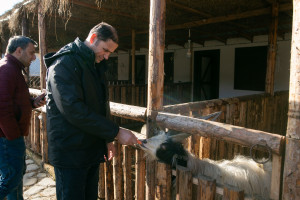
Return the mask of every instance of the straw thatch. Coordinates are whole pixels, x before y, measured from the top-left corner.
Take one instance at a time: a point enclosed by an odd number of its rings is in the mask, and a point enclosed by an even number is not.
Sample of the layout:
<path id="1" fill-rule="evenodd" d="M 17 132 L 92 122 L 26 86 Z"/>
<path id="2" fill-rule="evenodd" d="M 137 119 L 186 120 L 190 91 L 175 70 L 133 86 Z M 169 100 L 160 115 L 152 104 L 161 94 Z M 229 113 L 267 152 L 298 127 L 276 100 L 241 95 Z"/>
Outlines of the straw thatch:
<path id="1" fill-rule="evenodd" d="M 120 39 L 120 49 L 126 50 L 131 49 L 131 35 L 133 28 L 136 32 L 136 49 L 144 47 L 148 49 L 148 37 L 150 1 L 140 0 L 35 0 L 26 0 L 9 11 L 0 17 L 0 35 L 4 41 L 10 36 L 14 34 L 21 34 L 22 17 L 26 15 L 29 25 L 29 31 L 28 35 L 38 40 L 38 30 L 37 15 L 39 3 L 41 7 L 40 12 L 46 15 L 47 37 L 47 46 L 51 49 L 56 49 L 66 43 L 74 40 L 78 36 L 85 38 L 91 27 L 100 22 L 105 21 L 116 27 L 119 33 Z M 166 15 L 166 45 L 172 44 L 183 45 L 188 41 L 188 30 L 191 29 L 191 38 L 192 42 L 202 44 L 206 41 L 211 40 L 217 40 L 225 45 L 229 38 L 241 37 L 251 42 L 255 35 L 268 35 L 271 21 L 271 9 L 273 0 L 253 0 L 249 1 L 233 0 L 228 1 L 220 0 L 166 0 L 167 4 Z M 292 16 L 292 0 L 278 0 L 279 8 L 278 37 L 284 37 L 285 33 L 291 32 Z"/>

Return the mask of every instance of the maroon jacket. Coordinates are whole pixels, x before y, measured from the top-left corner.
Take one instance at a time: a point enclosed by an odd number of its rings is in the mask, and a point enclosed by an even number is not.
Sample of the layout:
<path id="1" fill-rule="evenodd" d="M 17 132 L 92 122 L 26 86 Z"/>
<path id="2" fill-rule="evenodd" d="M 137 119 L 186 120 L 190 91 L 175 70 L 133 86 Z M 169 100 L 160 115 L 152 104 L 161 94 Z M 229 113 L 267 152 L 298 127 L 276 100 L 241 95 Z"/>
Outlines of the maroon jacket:
<path id="1" fill-rule="evenodd" d="M 24 66 L 20 61 L 13 56 L 8 54 L 4 58 L 0 60 L 0 137 L 4 137 L 10 140 L 16 139 L 21 136 L 26 136 L 28 135 L 31 116 L 32 104 L 32 100 L 30 96 L 28 88 L 22 73 Z"/>

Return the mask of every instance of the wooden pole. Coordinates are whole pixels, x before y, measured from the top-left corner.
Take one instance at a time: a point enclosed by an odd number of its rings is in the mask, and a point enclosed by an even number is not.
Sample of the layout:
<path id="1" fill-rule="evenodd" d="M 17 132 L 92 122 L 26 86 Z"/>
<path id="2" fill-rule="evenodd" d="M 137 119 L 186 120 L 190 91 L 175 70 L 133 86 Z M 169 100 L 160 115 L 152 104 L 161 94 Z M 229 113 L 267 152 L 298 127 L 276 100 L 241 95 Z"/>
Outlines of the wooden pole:
<path id="1" fill-rule="evenodd" d="M 22 21 L 22 35 L 24 36 L 28 36 L 28 21 L 26 15 L 26 10 L 23 10 Z M 30 79 L 29 74 L 29 67 L 27 67 L 24 69 L 26 73 L 24 77 L 27 84 L 29 84 Z"/>
<path id="2" fill-rule="evenodd" d="M 151 137 L 154 132 L 153 130 L 155 126 L 154 124 L 155 120 L 155 116 L 153 115 L 153 111 L 157 111 L 162 109 L 163 101 L 163 91 L 164 69 L 165 26 L 166 2 L 165 0 L 150 0 L 150 13 L 149 36 L 149 58 L 148 81 L 148 86 L 147 119 L 147 138 Z M 146 172 L 146 199 L 151 200 L 156 198 L 165 199 L 169 199 L 170 194 L 166 194 L 165 185 L 163 183 L 169 182 L 165 180 L 157 181 L 163 184 L 159 185 L 156 184 L 155 177 L 161 178 L 168 176 L 164 173 L 172 173 L 163 170 L 156 170 L 156 166 L 154 161 L 147 159 L 146 164 L 147 171 Z M 156 197 L 155 196 L 156 191 L 159 191 Z M 157 168 L 162 169 L 162 167 Z"/>
<path id="3" fill-rule="evenodd" d="M 39 38 L 39 44 L 40 62 L 40 88 L 43 89 L 45 88 L 46 84 L 45 80 L 46 74 L 46 69 L 44 63 L 43 57 L 46 53 L 46 31 L 45 16 L 44 12 L 42 10 L 42 6 L 43 5 L 39 4 L 38 9 L 38 20 Z"/>
<path id="4" fill-rule="evenodd" d="M 291 51 L 290 78 L 289 101 L 289 106 L 288 119 L 286 139 L 286 149 L 284 166 L 283 181 L 283 192 L 282 199 L 294 199 L 292 200 L 300 199 L 300 159 L 300 94 L 300 84 L 299 86 L 300 78 L 300 56 L 299 58 L 300 50 L 300 0 L 293 0 L 293 19 L 292 38 Z"/>
<path id="5" fill-rule="evenodd" d="M 135 35 L 135 30 L 132 30 L 132 50 L 131 54 L 132 58 L 132 85 L 135 85 L 135 37 L 136 33 Z"/>
<path id="6" fill-rule="evenodd" d="M 267 68 L 266 79 L 265 92 L 269 94 L 274 95 L 274 86 L 275 68 L 276 62 L 277 44 L 277 40 L 278 20 L 278 16 L 279 6 L 278 2 L 272 4 L 272 20 L 270 28 L 269 37 L 269 44 L 267 60 Z"/>

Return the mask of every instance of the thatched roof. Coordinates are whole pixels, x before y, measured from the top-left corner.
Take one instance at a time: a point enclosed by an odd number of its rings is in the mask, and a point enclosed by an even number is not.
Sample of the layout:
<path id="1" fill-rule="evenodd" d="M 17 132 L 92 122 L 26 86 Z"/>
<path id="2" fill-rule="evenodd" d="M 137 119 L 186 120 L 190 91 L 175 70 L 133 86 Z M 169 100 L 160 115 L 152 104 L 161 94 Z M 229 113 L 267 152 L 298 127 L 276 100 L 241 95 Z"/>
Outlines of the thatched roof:
<path id="1" fill-rule="evenodd" d="M 237 0 L 166 0 L 166 45 L 173 44 L 184 45 L 188 39 L 188 29 L 191 29 L 191 41 L 201 44 L 208 40 L 216 40 L 226 43 L 228 38 L 241 37 L 251 41 L 254 36 L 268 34 L 271 21 L 271 9 L 273 0 L 253 0 L 249 1 Z M 126 50 L 131 49 L 131 37 L 132 29 L 136 30 L 136 49 L 144 47 L 148 48 L 148 39 L 149 19 L 150 1 L 140 0 L 42 0 L 43 11 L 47 17 L 47 46 L 51 49 L 56 49 L 73 40 L 78 36 L 85 38 L 92 27 L 102 21 L 106 21 L 117 28 L 120 38 L 120 49 Z M 22 17 L 25 15 L 28 21 L 29 27 L 29 36 L 38 41 L 38 0 L 25 0 L 0 17 L 0 33 L 3 44 L 12 35 L 21 34 Z M 278 0 L 279 8 L 278 37 L 284 37 L 284 33 L 291 32 L 292 22 L 292 0 Z"/>

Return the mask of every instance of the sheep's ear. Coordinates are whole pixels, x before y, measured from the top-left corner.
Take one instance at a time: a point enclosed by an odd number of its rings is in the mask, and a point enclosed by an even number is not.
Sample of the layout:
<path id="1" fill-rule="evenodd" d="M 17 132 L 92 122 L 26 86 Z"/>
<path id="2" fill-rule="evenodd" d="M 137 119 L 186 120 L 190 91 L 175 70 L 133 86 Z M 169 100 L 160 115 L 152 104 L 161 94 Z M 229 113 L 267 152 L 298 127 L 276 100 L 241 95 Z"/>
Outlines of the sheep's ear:
<path id="1" fill-rule="evenodd" d="M 181 142 L 188 137 L 191 136 L 190 134 L 186 133 L 179 132 L 172 130 L 171 130 L 167 132 L 168 136 L 169 137 L 175 142 Z"/>

